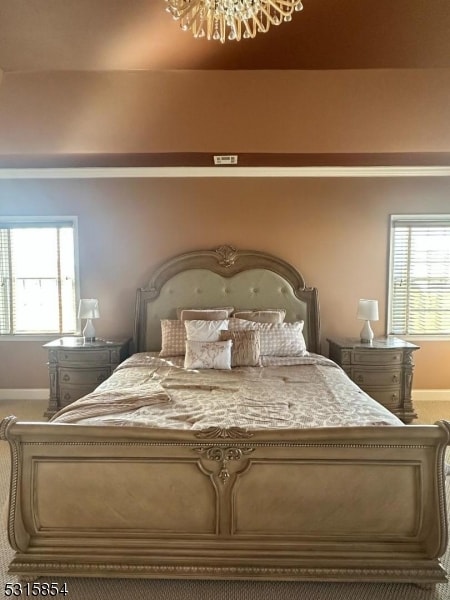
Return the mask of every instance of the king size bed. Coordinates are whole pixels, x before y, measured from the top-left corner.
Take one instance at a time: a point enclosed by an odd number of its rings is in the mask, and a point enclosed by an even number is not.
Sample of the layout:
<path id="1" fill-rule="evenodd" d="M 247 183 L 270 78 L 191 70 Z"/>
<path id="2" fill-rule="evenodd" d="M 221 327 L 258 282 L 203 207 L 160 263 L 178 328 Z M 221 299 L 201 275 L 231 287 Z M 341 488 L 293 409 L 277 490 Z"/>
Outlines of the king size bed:
<path id="1" fill-rule="evenodd" d="M 447 546 L 444 459 L 450 436 L 449 423 L 441 422 L 432 426 L 406 426 L 351 382 L 341 369 L 320 354 L 318 290 L 307 287 L 300 273 L 282 259 L 260 252 L 238 251 L 227 245 L 214 250 L 191 252 L 173 258 L 159 267 L 146 287 L 137 291 L 135 351 L 98 390 L 60 411 L 49 423 L 27 423 L 10 416 L 0 424 L 0 437 L 10 443 L 12 464 L 8 534 L 15 553 L 9 571 L 22 577 L 67 576 L 417 582 L 428 585 L 447 580 L 439 560 Z"/>

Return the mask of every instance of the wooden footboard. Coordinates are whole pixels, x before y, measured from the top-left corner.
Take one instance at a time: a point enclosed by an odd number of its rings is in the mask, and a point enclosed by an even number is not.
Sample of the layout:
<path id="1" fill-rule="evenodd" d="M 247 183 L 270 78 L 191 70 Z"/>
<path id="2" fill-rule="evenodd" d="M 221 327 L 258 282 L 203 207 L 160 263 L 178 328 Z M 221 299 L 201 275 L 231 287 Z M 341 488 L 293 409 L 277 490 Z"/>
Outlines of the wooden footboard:
<path id="1" fill-rule="evenodd" d="M 375 427 L 246 432 L 240 429 L 195 432 L 19 422 L 12 416 L 1 422 L 0 435 L 10 443 L 12 459 L 9 540 L 16 553 L 9 572 L 23 576 L 47 575 L 168 578 L 210 578 L 353 581 L 441 582 L 447 579 L 439 561 L 448 543 L 444 483 L 444 456 L 450 433 L 450 424 L 441 421 L 435 426 Z"/>

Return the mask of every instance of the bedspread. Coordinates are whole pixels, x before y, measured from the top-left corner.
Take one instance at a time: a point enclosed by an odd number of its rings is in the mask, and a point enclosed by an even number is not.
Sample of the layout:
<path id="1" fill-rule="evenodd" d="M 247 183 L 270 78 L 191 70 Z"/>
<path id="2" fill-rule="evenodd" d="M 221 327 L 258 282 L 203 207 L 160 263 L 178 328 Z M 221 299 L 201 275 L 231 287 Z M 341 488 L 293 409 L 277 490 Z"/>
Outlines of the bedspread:
<path id="1" fill-rule="evenodd" d="M 293 359 L 266 358 L 262 367 L 239 367 L 228 371 L 216 370 L 186 370 L 182 367 L 183 357 L 161 359 L 156 353 L 138 353 L 123 362 L 109 378 L 90 394 L 59 411 L 53 418 L 53 422 L 96 425 L 142 426 L 175 429 L 204 429 L 209 427 L 259 429 L 386 425 L 402 425 L 401 421 L 352 382 L 339 366 L 323 356 L 311 354 Z"/>

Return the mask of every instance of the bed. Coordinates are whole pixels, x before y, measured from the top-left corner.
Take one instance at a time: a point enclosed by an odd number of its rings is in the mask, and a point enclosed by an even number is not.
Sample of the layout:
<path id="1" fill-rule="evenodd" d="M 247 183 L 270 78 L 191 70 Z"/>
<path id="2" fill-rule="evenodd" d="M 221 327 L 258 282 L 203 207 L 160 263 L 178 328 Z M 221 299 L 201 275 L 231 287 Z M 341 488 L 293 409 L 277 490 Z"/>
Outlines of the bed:
<path id="1" fill-rule="evenodd" d="M 262 252 L 239 251 L 228 245 L 212 250 L 191 252 L 172 258 L 157 269 L 147 286 L 137 291 L 134 355 L 92 394 L 64 410 L 50 423 L 26 423 L 9 416 L 0 424 L 0 437 L 10 443 L 12 464 L 8 535 L 15 554 L 8 571 L 21 577 L 56 576 L 353 581 L 413 582 L 427 586 L 447 580 L 439 560 L 447 546 L 444 459 L 450 436 L 450 425 L 443 421 L 431 426 L 404 425 L 370 398 L 367 420 L 359 422 L 364 417 L 366 395 L 336 366 L 320 355 L 319 309 L 317 289 L 307 287 L 301 274 L 284 260 Z M 244 307 L 250 311 L 282 308 L 286 323 L 303 323 L 302 334 L 306 349 L 295 369 L 288 363 L 206 370 L 191 368 L 198 381 L 189 402 L 179 397 L 190 417 L 174 412 L 156 423 L 133 419 L 136 412 L 160 411 L 168 393 L 170 402 L 192 381 L 180 358 L 161 357 L 161 321 L 176 321 L 178 308 Z M 329 393 L 338 399 L 345 414 L 345 396 L 350 416 L 329 422 L 329 415 L 309 426 L 289 418 L 296 401 L 293 383 L 302 389 L 314 384 L 304 373 L 327 380 Z M 233 404 L 221 406 L 219 413 L 193 414 L 193 403 L 213 402 L 216 386 L 233 386 Z M 154 402 L 130 405 L 130 389 L 135 384 L 152 388 Z M 257 386 L 244 388 L 237 379 L 240 370 L 250 374 Z M 259 401 L 262 410 L 272 409 L 261 427 L 255 411 Z M 316 394 L 312 406 L 327 403 Z M 249 403 L 244 412 L 239 408 L 244 397 Z M 111 410 L 113 396 L 121 406 Z"/>

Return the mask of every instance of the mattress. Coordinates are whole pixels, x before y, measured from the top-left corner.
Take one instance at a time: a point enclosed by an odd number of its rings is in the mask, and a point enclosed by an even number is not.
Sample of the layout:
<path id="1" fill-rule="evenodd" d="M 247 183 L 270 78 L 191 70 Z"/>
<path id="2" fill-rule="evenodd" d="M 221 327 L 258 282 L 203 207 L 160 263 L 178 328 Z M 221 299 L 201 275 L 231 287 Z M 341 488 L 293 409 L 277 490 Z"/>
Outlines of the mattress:
<path id="1" fill-rule="evenodd" d="M 111 376 L 93 392 L 63 409 L 53 417 L 52 422 L 91 425 L 135 426 L 157 428 L 202 430 L 210 427 L 255 429 L 304 428 L 358 426 L 402 425 L 401 421 L 352 382 L 340 367 L 324 356 L 312 354 L 296 358 L 265 357 L 261 367 L 240 367 L 229 370 L 188 370 L 183 368 L 183 357 L 160 358 L 157 353 L 137 353 L 122 363 Z"/>

